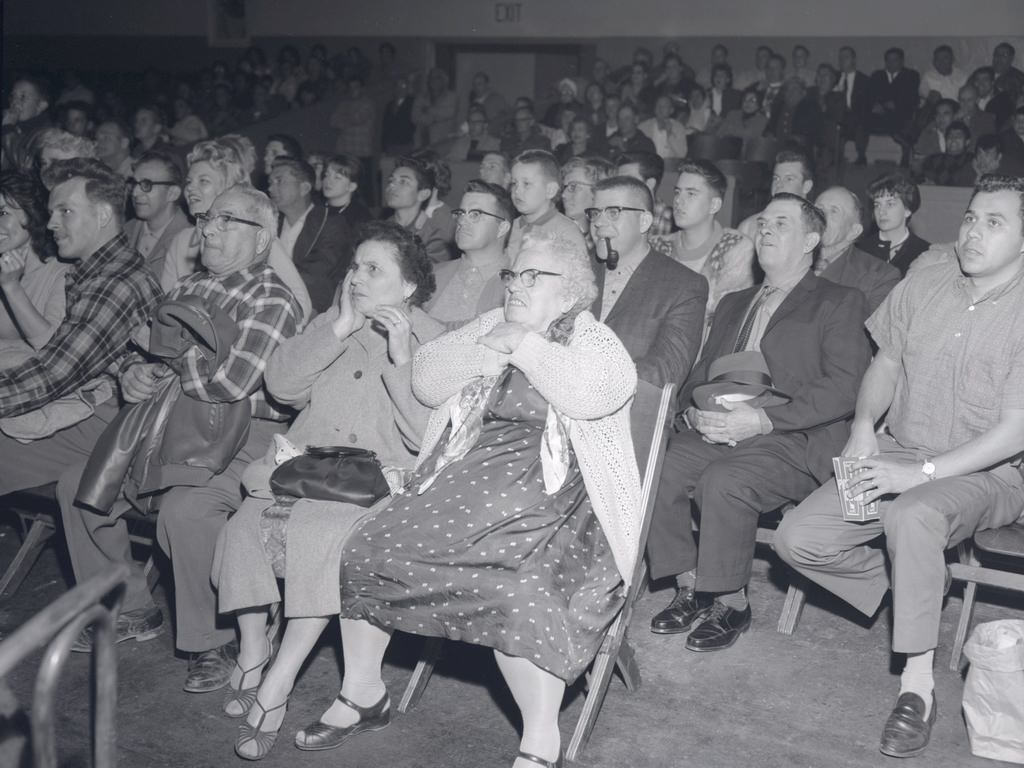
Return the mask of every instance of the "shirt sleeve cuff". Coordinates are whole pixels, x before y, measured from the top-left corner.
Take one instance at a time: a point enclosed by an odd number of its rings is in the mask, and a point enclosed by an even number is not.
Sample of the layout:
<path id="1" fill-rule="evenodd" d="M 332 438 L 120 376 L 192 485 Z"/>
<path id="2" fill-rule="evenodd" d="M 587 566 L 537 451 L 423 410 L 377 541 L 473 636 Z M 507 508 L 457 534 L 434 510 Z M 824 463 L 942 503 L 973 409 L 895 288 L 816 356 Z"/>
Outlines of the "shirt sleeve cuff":
<path id="1" fill-rule="evenodd" d="M 759 408 L 757 411 L 761 429 L 761 434 L 769 434 L 774 431 L 774 426 L 764 408 Z"/>

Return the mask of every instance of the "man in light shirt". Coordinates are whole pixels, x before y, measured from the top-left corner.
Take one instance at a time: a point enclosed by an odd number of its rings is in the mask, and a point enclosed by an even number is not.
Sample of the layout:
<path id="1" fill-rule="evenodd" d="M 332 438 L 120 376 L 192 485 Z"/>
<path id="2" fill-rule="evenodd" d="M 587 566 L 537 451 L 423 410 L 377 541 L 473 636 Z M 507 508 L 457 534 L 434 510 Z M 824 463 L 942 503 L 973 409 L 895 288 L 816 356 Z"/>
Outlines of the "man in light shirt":
<path id="1" fill-rule="evenodd" d="M 966 74 L 954 65 L 954 54 L 950 45 L 939 45 L 933 53 L 933 67 L 922 75 L 919 91 L 921 99 L 929 104 L 935 104 L 941 99 L 956 99 L 960 89 L 967 80 Z"/>
<path id="2" fill-rule="evenodd" d="M 183 184 L 181 170 L 173 157 L 158 150 L 150 150 L 136 160 L 128 184 L 135 217 L 125 223 L 125 232 L 130 246 L 136 248 L 155 276 L 162 274 L 167 249 L 176 234 L 190 226 L 181 206 L 181 200 Z"/>

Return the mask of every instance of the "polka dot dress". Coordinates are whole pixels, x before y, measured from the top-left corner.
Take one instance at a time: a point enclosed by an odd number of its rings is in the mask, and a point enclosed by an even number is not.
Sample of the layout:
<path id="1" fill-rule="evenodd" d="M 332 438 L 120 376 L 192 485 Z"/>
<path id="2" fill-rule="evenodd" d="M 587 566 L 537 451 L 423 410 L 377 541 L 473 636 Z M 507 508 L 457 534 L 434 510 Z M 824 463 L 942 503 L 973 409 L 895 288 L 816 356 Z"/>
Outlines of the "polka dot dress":
<path id="1" fill-rule="evenodd" d="M 564 486 L 553 496 L 545 494 L 539 450 L 548 404 L 515 369 L 493 391 L 478 442 L 461 461 L 450 463 L 422 495 L 415 494 L 423 475 L 418 474 L 388 508 L 371 518 L 349 542 L 342 556 L 342 617 L 367 620 L 381 627 L 480 644 L 526 659 L 570 683 L 586 669 L 625 596 L 610 548 L 590 504 L 574 454 L 570 454 L 570 468 Z M 448 435 L 422 467 L 433 467 Z"/>

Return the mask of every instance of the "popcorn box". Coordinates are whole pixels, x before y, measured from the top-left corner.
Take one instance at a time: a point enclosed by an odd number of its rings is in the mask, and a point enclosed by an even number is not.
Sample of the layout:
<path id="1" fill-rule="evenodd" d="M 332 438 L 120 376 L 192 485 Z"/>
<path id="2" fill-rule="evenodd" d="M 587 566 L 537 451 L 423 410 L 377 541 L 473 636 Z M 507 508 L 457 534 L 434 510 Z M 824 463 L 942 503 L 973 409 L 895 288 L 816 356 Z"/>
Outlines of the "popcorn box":
<path id="1" fill-rule="evenodd" d="M 834 457 L 833 462 L 836 481 L 840 499 L 843 509 L 843 519 L 847 521 L 863 522 L 869 520 L 878 518 L 878 504 L 877 500 L 865 504 L 860 496 L 853 498 L 849 498 L 846 493 L 848 487 L 854 482 L 856 475 L 864 470 L 854 470 L 853 466 L 857 459 L 846 457 Z"/>

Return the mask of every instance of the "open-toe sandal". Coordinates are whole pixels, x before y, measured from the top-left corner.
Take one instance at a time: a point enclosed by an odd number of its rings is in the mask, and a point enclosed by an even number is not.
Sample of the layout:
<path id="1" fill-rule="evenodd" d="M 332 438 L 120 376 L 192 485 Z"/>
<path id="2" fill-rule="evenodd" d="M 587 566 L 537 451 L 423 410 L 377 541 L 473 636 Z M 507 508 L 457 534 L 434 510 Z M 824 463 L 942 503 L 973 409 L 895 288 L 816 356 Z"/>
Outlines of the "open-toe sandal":
<path id="1" fill-rule="evenodd" d="M 235 665 L 241 673 L 238 688 L 233 688 L 229 682 L 228 690 L 223 703 L 223 711 L 229 718 L 238 718 L 245 717 L 254 703 L 262 677 L 262 672 L 270 662 L 272 647 L 268 642 L 268 652 L 265 658 L 249 669 L 242 669 L 236 660 Z M 255 686 L 244 688 L 247 677 L 252 673 L 260 672 Z M 241 711 L 235 712 L 228 710 L 233 704 L 238 706 Z"/>
<path id="2" fill-rule="evenodd" d="M 275 744 L 281 726 L 273 730 L 263 730 L 263 723 L 268 715 L 280 709 L 287 708 L 288 700 L 277 706 L 266 710 L 256 696 L 251 707 L 258 707 L 261 713 L 256 725 L 251 725 L 247 722 L 243 722 L 239 727 L 239 731 L 235 746 L 235 751 L 238 756 L 247 760 L 260 760 L 267 756 Z M 256 747 L 255 754 L 242 753 L 241 748 L 250 744 Z"/>
<path id="3" fill-rule="evenodd" d="M 337 697 L 338 701 L 354 710 L 360 716 L 356 722 L 347 726 L 333 726 L 319 721 L 308 726 L 296 734 L 295 745 L 298 749 L 308 751 L 319 751 L 333 749 L 339 746 L 350 737 L 361 732 L 379 730 L 390 724 L 390 699 L 386 692 L 375 705 L 368 707 L 360 707 L 339 693 Z"/>
<path id="4" fill-rule="evenodd" d="M 561 753 L 556 761 L 549 761 L 535 755 L 520 750 L 517 755 L 517 757 L 534 763 L 545 768 L 563 768 L 563 757 Z"/>

